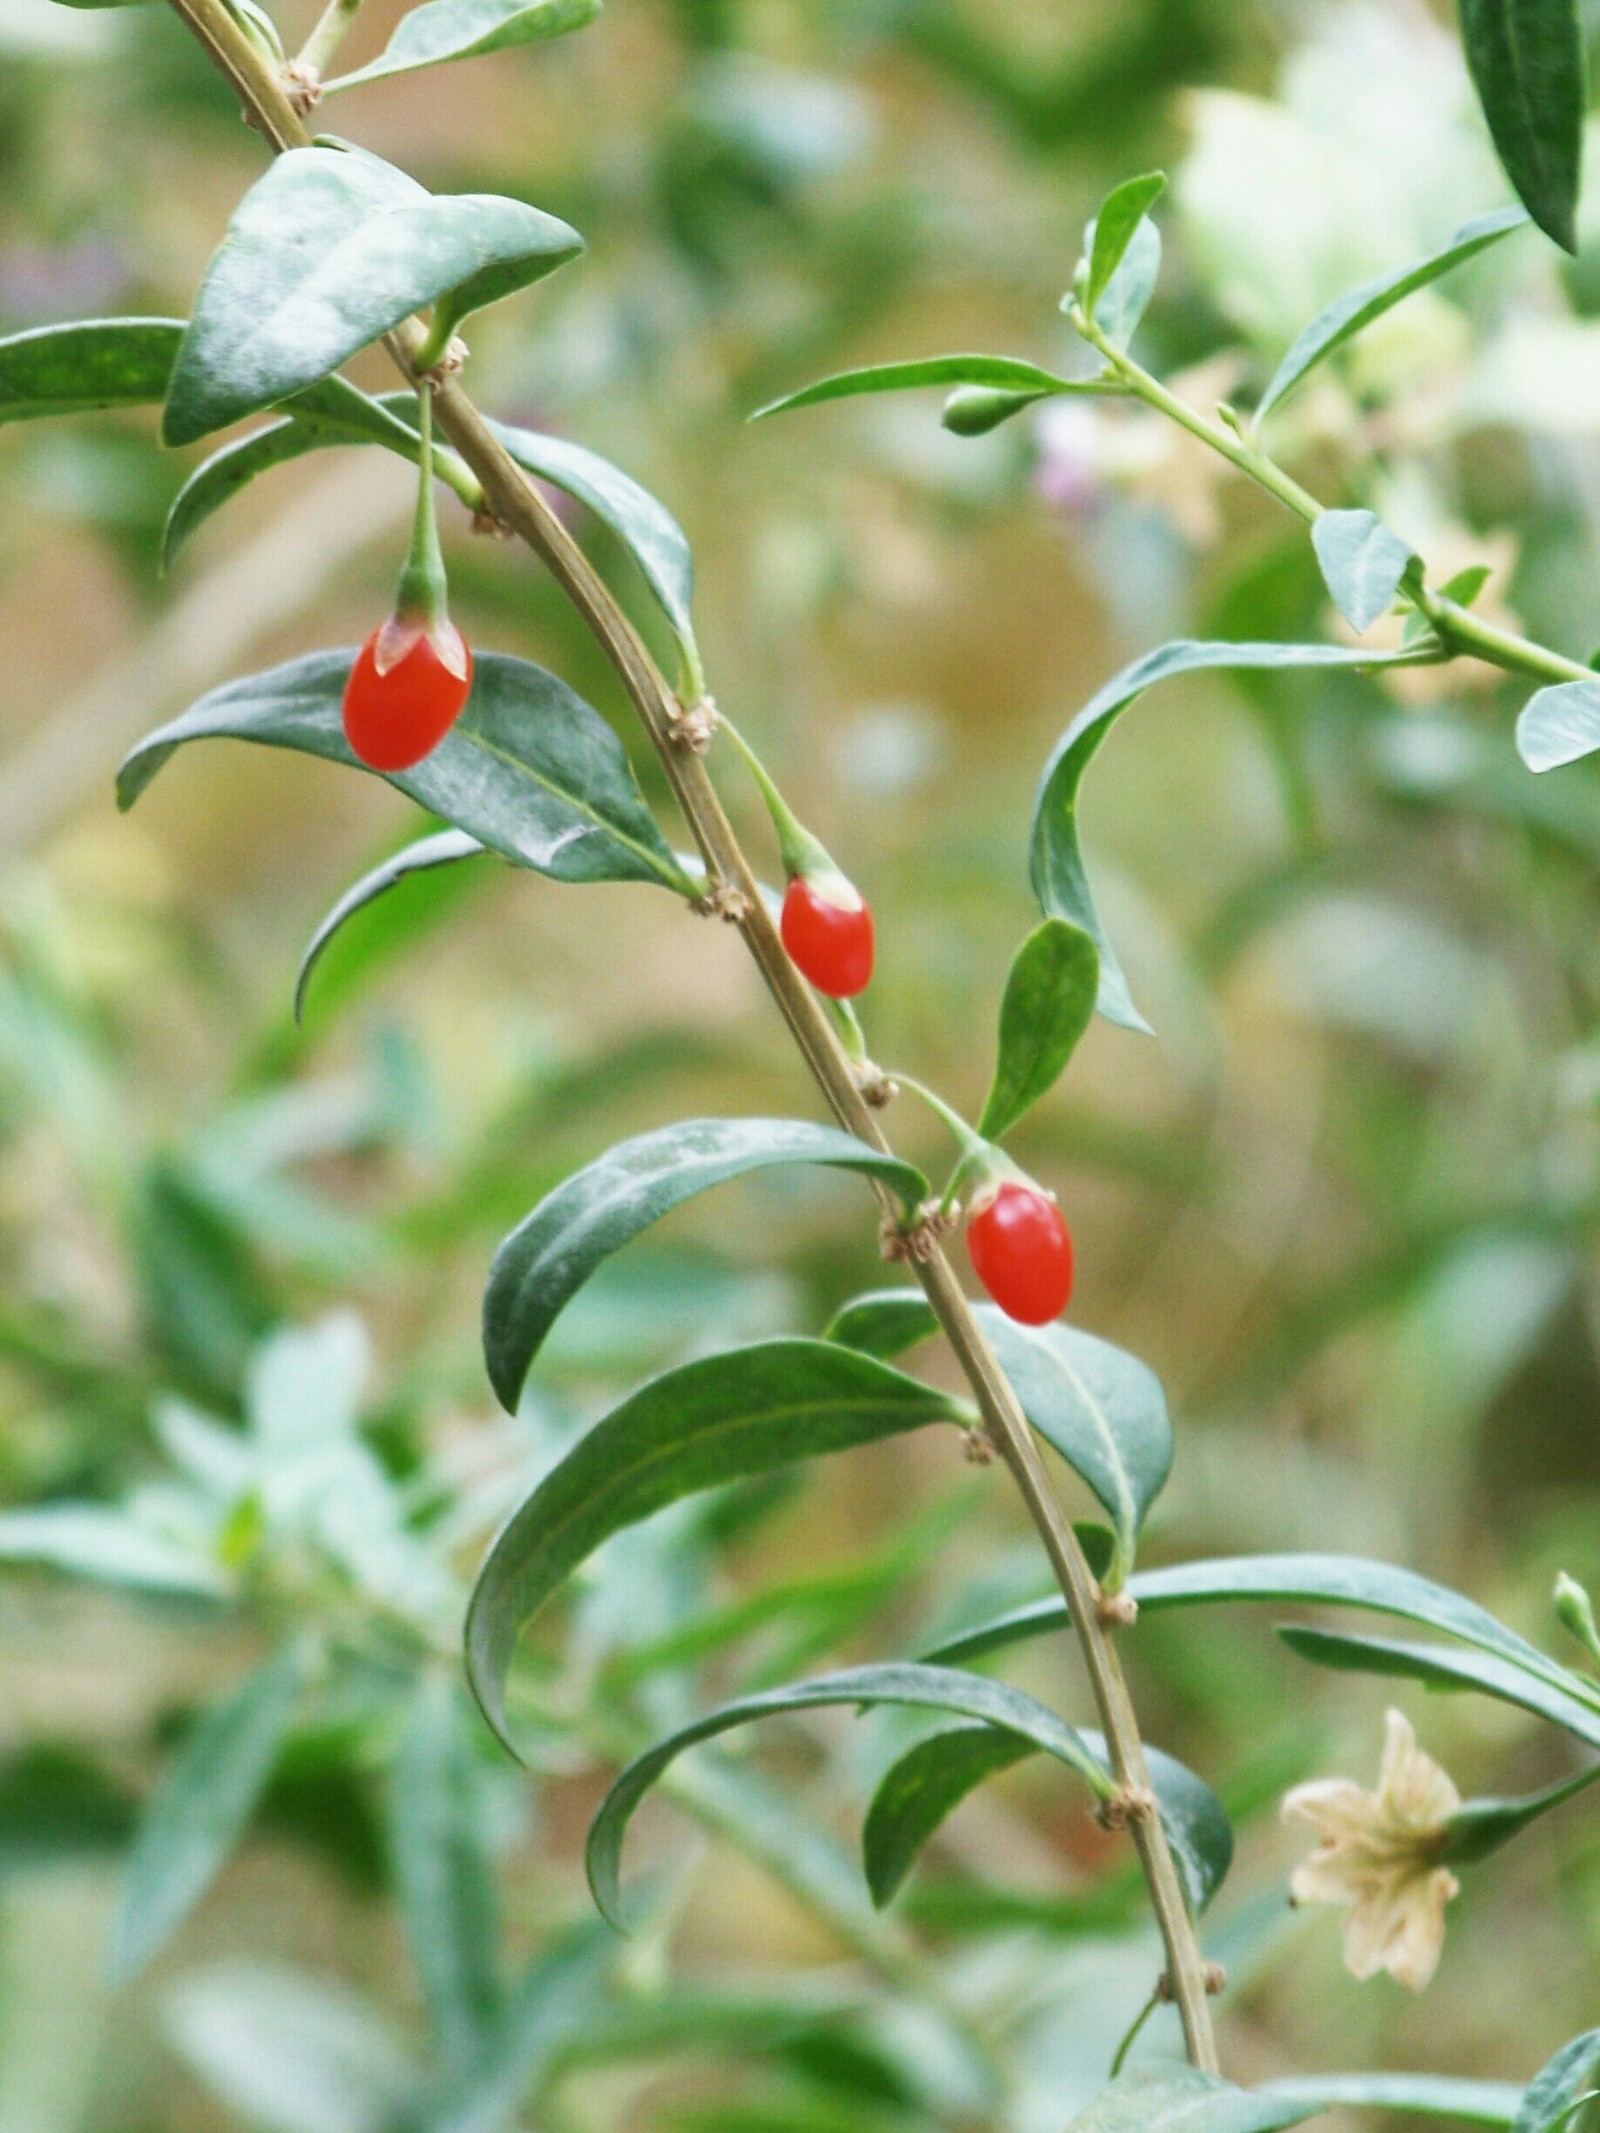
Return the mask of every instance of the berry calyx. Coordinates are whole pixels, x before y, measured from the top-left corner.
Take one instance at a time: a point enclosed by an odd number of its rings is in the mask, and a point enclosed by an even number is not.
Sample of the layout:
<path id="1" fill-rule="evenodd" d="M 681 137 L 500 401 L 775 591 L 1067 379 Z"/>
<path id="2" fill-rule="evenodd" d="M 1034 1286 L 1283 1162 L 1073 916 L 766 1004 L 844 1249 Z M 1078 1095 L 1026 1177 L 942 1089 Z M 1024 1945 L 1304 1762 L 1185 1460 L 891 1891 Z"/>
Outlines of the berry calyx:
<path id="1" fill-rule="evenodd" d="M 1073 1249 L 1069 1229 L 1053 1198 L 1031 1182 L 1006 1178 L 979 1193 L 967 1230 L 967 1247 L 975 1273 L 992 1299 L 1007 1316 L 1025 1325 L 1043 1325 L 1059 1317 L 1068 1305 L 1073 1281 Z"/>
<path id="2" fill-rule="evenodd" d="M 358 653 L 343 695 L 343 726 L 351 749 L 367 767 L 384 772 L 403 771 L 420 762 L 439 745 L 461 712 L 471 691 L 473 664 L 470 650 L 447 617 L 431 629 L 394 615 L 368 637 Z"/>
<path id="3" fill-rule="evenodd" d="M 817 990 L 836 999 L 850 999 L 863 991 L 872 977 L 875 945 L 872 910 L 842 876 L 830 877 L 822 887 L 814 879 L 798 874 L 790 880 L 782 909 L 780 929 L 784 945 L 795 965 Z"/>

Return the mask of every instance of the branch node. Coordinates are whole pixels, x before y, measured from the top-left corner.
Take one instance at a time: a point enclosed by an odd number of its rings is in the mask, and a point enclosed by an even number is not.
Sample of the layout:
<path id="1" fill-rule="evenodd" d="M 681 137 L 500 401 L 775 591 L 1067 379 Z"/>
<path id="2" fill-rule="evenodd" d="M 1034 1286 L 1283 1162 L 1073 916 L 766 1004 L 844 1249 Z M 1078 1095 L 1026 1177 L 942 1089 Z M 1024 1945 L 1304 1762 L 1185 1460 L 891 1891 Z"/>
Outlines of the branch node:
<path id="1" fill-rule="evenodd" d="M 1212 1961 L 1204 1961 L 1201 1967 L 1203 1988 L 1208 1996 L 1216 1996 L 1225 1989 L 1227 1982 L 1227 1972 L 1223 1964 Z M 1157 1981 L 1155 1988 L 1155 1998 L 1164 2003 L 1172 2001 L 1176 1996 L 1170 1973 L 1164 1971 Z"/>
<path id="2" fill-rule="evenodd" d="M 971 1465 L 985 1467 L 992 1464 L 997 1455 L 997 1447 L 994 1440 L 983 1426 L 974 1426 L 964 1431 L 962 1441 L 963 1458 Z"/>
<path id="3" fill-rule="evenodd" d="M 419 382 L 437 387 L 461 371 L 470 353 L 469 346 L 460 335 L 451 334 L 439 359 L 420 374 Z"/>
<path id="4" fill-rule="evenodd" d="M 690 754 L 701 755 L 706 753 L 719 722 L 715 700 L 708 694 L 703 694 L 691 705 L 686 705 L 680 700 L 674 699 L 667 715 L 667 734 L 673 746 Z"/>
<path id="5" fill-rule="evenodd" d="M 469 530 L 474 534 L 498 540 L 508 540 L 514 537 L 515 529 L 508 521 L 498 515 L 486 498 L 473 512 Z"/>
<path id="6" fill-rule="evenodd" d="M 719 918 L 729 924 L 742 924 L 750 915 L 750 899 L 742 889 L 726 878 L 719 878 L 711 883 L 705 892 L 691 901 L 690 908 L 698 916 Z"/>
<path id="7" fill-rule="evenodd" d="M 864 1102 L 872 1109 L 885 1109 L 899 1095 L 899 1084 L 873 1062 L 866 1061 L 852 1068 L 853 1077 Z"/>
<path id="8" fill-rule="evenodd" d="M 1157 1811 L 1157 1804 L 1153 1793 L 1146 1787 L 1123 1786 L 1102 1803 L 1095 1816 L 1101 1827 L 1109 1831 L 1119 1831 L 1145 1825 L 1153 1819 Z"/>
<path id="9" fill-rule="evenodd" d="M 284 61 L 282 69 L 282 81 L 286 98 L 298 117 L 304 119 L 315 108 L 323 93 L 323 85 L 315 68 L 298 59 Z M 251 116 L 247 111 L 246 118 L 249 123 Z"/>
<path id="10" fill-rule="evenodd" d="M 911 1222 L 903 1222 L 892 1215 L 885 1216 L 879 1231 L 880 1255 L 886 1262 L 927 1264 L 956 1225 L 957 1215 L 954 1209 L 945 1212 L 935 1201 L 924 1202 Z"/>
<path id="11" fill-rule="evenodd" d="M 1127 1592 L 1109 1593 L 1100 1590 L 1096 1603 L 1096 1615 L 1101 1624 L 1110 1630 L 1131 1626 L 1138 1619 L 1138 1602 Z"/>

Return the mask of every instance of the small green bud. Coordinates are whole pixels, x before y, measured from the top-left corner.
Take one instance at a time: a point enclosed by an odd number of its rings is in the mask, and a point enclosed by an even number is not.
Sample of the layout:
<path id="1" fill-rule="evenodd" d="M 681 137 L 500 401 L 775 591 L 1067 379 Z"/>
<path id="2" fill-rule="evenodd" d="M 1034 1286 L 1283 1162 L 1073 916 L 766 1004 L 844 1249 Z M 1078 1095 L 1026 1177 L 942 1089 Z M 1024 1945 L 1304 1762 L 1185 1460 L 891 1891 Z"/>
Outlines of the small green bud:
<path id="1" fill-rule="evenodd" d="M 1010 391 L 998 388 L 974 385 L 956 388 L 947 398 L 941 418 L 943 427 L 958 436 L 971 437 L 986 434 L 1035 401 L 1049 396 L 1043 393 Z"/>
<path id="2" fill-rule="evenodd" d="M 1593 1604 L 1588 1591 L 1563 1570 L 1557 1577 L 1553 1597 L 1554 1610 L 1559 1621 L 1585 1648 L 1596 1660 L 1600 1660 L 1600 1629 L 1597 1625 Z"/>

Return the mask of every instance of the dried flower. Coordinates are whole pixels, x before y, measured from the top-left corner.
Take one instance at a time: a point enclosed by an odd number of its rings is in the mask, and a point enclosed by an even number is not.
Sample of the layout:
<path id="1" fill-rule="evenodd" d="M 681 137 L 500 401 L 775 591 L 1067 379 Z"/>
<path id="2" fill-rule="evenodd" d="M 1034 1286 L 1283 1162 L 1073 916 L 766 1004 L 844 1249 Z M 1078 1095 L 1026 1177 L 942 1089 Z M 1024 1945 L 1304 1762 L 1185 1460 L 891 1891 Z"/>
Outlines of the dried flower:
<path id="1" fill-rule="evenodd" d="M 1293 1789 L 1283 1801 L 1282 1819 L 1310 1825 L 1322 1841 L 1291 1878 L 1291 1897 L 1295 1903 L 1326 1902 L 1348 1907 L 1343 1946 L 1346 1968 L 1361 1982 L 1384 1970 L 1413 1991 L 1425 1988 L 1435 1973 L 1443 1944 L 1445 1906 L 1459 1892 L 1459 1883 L 1438 1857 L 1447 1826 L 1460 1809 L 1460 1796 L 1445 1771 L 1420 1749 L 1406 1716 L 1392 1708 L 1387 1712 L 1385 1745 L 1376 1792 L 1342 1779 L 1319 1780 Z"/>

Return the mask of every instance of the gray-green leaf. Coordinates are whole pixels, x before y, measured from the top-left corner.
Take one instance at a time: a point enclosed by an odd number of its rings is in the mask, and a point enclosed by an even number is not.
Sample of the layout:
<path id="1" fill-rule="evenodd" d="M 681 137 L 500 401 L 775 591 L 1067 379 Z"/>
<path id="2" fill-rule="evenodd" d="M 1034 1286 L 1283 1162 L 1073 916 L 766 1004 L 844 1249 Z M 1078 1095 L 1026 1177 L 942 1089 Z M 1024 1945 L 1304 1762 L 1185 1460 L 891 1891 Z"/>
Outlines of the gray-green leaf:
<path id="1" fill-rule="evenodd" d="M 1593 2029 L 1569 2041 L 1546 2063 L 1525 2091 L 1513 2124 L 1513 2133 L 1549 2133 L 1600 2079 L 1600 2029 Z"/>
<path id="2" fill-rule="evenodd" d="M 1084 1738 L 1051 1710 L 1019 1691 L 984 1677 L 941 1667 L 901 1664 L 860 1666 L 732 1702 L 682 1728 L 630 1763 L 616 1780 L 591 1825 L 586 1853 L 590 1884 L 598 1909 L 615 1924 L 620 1924 L 620 1854 L 628 1823 L 641 1799 L 673 1760 L 687 1748 L 732 1728 L 773 1715 L 818 1707 L 893 1705 L 949 1712 L 1018 1734 L 1076 1771 L 1100 1800 L 1114 1789 L 1105 1767 Z"/>
<path id="3" fill-rule="evenodd" d="M 528 662 L 495 653 L 478 657 L 469 704 L 442 743 L 416 767 L 387 778 L 398 790 L 508 859 L 561 881 L 653 881 L 686 895 L 696 892 L 659 833 L 612 727 L 552 674 Z M 337 651 L 311 654 L 259 675 L 224 684 L 131 750 L 118 775 L 118 804 L 130 807 L 178 747 L 197 738 L 228 737 L 299 750 L 349 767 L 361 767 L 344 739 L 340 706 L 353 654 Z"/>
<path id="4" fill-rule="evenodd" d="M 1122 1026 L 1149 1033 L 1149 1026 L 1133 1004 L 1122 969 L 1101 925 L 1083 863 L 1078 836 L 1078 792 L 1084 773 L 1118 717 L 1146 688 L 1176 675 L 1204 669 L 1374 668 L 1413 662 L 1424 655 L 1415 650 L 1386 654 L 1321 645 L 1177 640 L 1137 659 L 1110 680 L 1075 717 L 1046 765 L 1036 800 L 1030 847 L 1030 872 L 1035 892 L 1046 915 L 1067 919 L 1090 933 L 1100 953 L 1098 1012 Z"/>
<path id="5" fill-rule="evenodd" d="M 1464 224 L 1435 252 L 1405 268 L 1362 284 L 1326 306 L 1299 334 L 1283 358 L 1256 406 L 1254 419 L 1258 422 L 1294 389 L 1312 369 L 1399 302 L 1514 231 L 1527 226 L 1529 218 L 1523 208 L 1503 208 Z"/>
<path id="6" fill-rule="evenodd" d="M 113 1929 L 110 1961 L 115 1976 L 125 1980 L 147 1963 L 182 1922 L 242 1836 L 275 1765 L 305 1674 L 305 1654 L 291 1644 L 203 1715 L 168 1768 L 145 1813 L 130 1856 L 121 1907 Z"/>
<path id="7" fill-rule="evenodd" d="M 430 870 L 486 853 L 486 845 L 462 830 L 450 829 L 416 840 L 374 867 L 339 898 L 318 926 L 304 952 L 296 979 L 293 1007 L 296 1021 L 300 1021 L 309 980 L 321 955 L 347 920 L 413 873 Z"/>
<path id="8" fill-rule="evenodd" d="M 1067 1064 L 1094 1013 L 1099 979 L 1099 956 L 1092 937 L 1064 918 L 1047 918 L 1024 942 L 1011 965 L 1000 1013 L 998 1055 L 995 1076 L 978 1129 L 985 1138 L 999 1140 L 1051 1088 Z"/>
<path id="9" fill-rule="evenodd" d="M 908 1287 L 866 1293 L 843 1306 L 825 1330 L 825 1338 L 883 1359 L 892 1358 L 934 1334 L 938 1323 L 921 1289 Z"/>
<path id="10" fill-rule="evenodd" d="M 554 1319 L 603 1260 L 682 1202 L 735 1177 L 775 1165 L 816 1164 L 858 1171 L 892 1189 L 910 1210 L 927 1194 L 927 1181 L 916 1168 L 833 1127 L 786 1119 L 705 1119 L 679 1123 L 623 1142 L 556 1188 L 502 1243 L 494 1259 L 484 1299 L 483 1330 L 489 1377 L 504 1405 L 514 1411 L 528 1370 Z"/>
<path id="11" fill-rule="evenodd" d="M 1580 181 L 1585 90 L 1584 50 L 1576 0 L 1459 0 L 1461 35 L 1471 73 L 1499 158 L 1516 191 L 1539 226 L 1568 252 L 1577 252 L 1575 217 Z"/>
<path id="12" fill-rule="evenodd" d="M 223 1597 L 230 1585 L 218 1566 L 132 1519 L 128 1513 L 108 1505 L 87 1502 L 36 1505 L 0 1514 L 0 1561 L 46 1565 L 78 1577 L 133 1589 L 205 1597 Z"/>
<path id="13" fill-rule="evenodd" d="M 512 1747 L 504 1704 L 505 1677 L 521 1631 L 569 1574 L 610 1535 L 691 1494 L 932 1423 L 959 1420 L 965 1412 L 948 1396 L 856 1352 L 813 1340 L 785 1339 L 698 1360 L 651 1381 L 584 1435 L 510 1518 L 490 1549 L 471 1598 L 467 1621 L 467 1669 L 475 1692 L 496 1733 Z"/>
<path id="14" fill-rule="evenodd" d="M 1392 606 L 1402 580 L 1414 560 L 1413 550 L 1368 509 L 1326 510 L 1312 523 L 1311 538 L 1322 576 L 1336 608 L 1353 629 L 1363 632 Z"/>
<path id="15" fill-rule="evenodd" d="M 160 403 L 164 397 L 185 326 L 182 321 L 154 318 L 125 318 L 40 327 L 0 340 L 0 423 L 105 409 Z"/>
<path id="16" fill-rule="evenodd" d="M 1121 2076 L 1070 2121 L 1064 2133 L 1273 2133 L 1312 2115 L 1319 2106 L 1259 2091 L 1250 2093 L 1211 2075 L 1186 2066 L 1144 2068 Z"/>
<path id="17" fill-rule="evenodd" d="M 1566 765 L 1600 749 L 1600 681 L 1575 680 L 1542 688 L 1531 697 L 1518 717 L 1515 742 L 1524 761 L 1534 773 Z"/>
<path id="18" fill-rule="evenodd" d="M 1339 1633 L 1297 1625 L 1280 1627 L 1278 1636 L 1299 1655 L 1325 1667 L 1415 1680 L 1438 1690 L 1474 1689 L 1542 1716 L 1594 1746 L 1600 1747 L 1600 1707 L 1582 1695 L 1578 1677 L 1570 1677 L 1571 1692 L 1521 1667 L 1480 1652 Z"/>
<path id="19" fill-rule="evenodd" d="M 1421 2074 L 1384 2074 L 1378 2073 L 1292 2077 L 1263 2083 L 1262 2093 L 1305 2104 L 1319 2110 L 1344 2107 L 1437 2116 L 1505 2127 L 1513 2123 L 1523 2091 L 1514 2084 Z"/>
<path id="20" fill-rule="evenodd" d="M 429 0 L 403 16 L 383 53 L 367 65 L 323 84 L 323 95 L 375 80 L 446 62 L 546 40 L 585 25 L 598 14 L 601 0 Z"/>
<path id="21" fill-rule="evenodd" d="M 570 226 L 521 202 L 490 195 L 432 196 L 406 175 L 365 152 L 312 147 L 281 154 L 245 196 L 204 279 L 173 370 L 163 423 L 167 443 L 185 444 L 307 387 L 421 307 L 437 305 L 445 326 L 553 271 L 583 248 Z"/>

